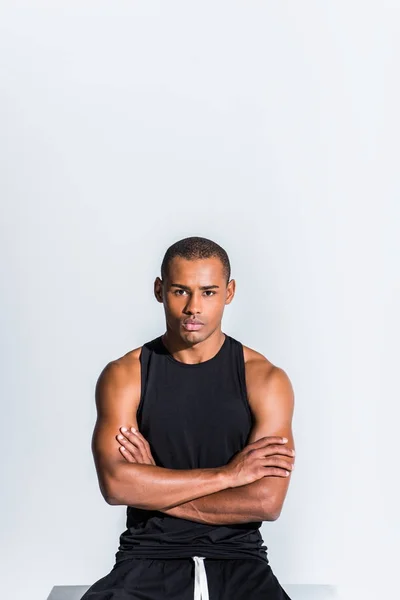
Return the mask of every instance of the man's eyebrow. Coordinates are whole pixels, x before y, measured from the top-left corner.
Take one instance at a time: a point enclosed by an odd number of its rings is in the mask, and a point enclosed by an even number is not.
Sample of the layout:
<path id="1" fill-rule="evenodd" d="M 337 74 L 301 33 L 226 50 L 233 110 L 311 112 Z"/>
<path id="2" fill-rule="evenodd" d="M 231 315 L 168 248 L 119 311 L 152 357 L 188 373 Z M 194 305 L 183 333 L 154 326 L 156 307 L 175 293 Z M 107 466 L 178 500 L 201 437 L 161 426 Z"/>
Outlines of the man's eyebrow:
<path id="1" fill-rule="evenodd" d="M 189 291 L 192 289 L 188 286 L 186 286 L 182 284 L 176 283 L 170 283 L 171 287 L 176 287 L 181 288 L 185 290 Z M 200 286 L 199 289 L 201 290 L 205 290 L 217 288 L 219 289 L 219 286 L 217 285 L 209 285 L 207 286 Z"/>

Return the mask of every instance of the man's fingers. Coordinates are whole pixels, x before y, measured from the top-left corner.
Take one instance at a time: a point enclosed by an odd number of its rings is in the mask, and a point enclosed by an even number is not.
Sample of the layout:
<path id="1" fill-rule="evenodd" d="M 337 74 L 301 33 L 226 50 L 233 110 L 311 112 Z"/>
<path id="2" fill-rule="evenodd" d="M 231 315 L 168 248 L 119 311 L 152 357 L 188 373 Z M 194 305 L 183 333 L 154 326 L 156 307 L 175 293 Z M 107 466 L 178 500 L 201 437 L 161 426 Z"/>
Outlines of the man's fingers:
<path id="1" fill-rule="evenodd" d="M 131 453 L 123 446 L 119 446 L 119 449 L 122 455 L 127 461 L 128 462 L 133 463 L 137 463 L 137 461 Z"/>
<path id="2" fill-rule="evenodd" d="M 144 444 L 144 448 L 145 447 L 148 454 L 151 454 L 150 446 L 148 442 L 144 436 L 140 433 L 140 431 L 132 427 L 130 428 L 132 429 L 128 430 L 128 431 L 133 433 L 138 439 L 140 441 Z"/>
<path id="3" fill-rule="evenodd" d="M 142 459 L 142 455 L 140 449 L 138 448 L 128 440 L 122 436 L 120 439 L 118 435 L 117 437 L 118 441 L 120 445 L 120 449 L 126 453 L 128 453 L 133 456 L 136 460 L 141 461 Z"/>
<path id="4" fill-rule="evenodd" d="M 280 436 L 267 436 L 260 438 L 257 440 L 247 445 L 255 448 L 264 447 L 262 446 L 273 444 L 283 444 L 287 443 L 288 439 L 284 437 Z"/>
<path id="5" fill-rule="evenodd" d="M 145 463 L 147 464 L 151 464 L 155 466 L 156 466 L 156 464 L 152 456 L 152 455 L 149 443 L 147 441 L 138 430 L 135 430 L 135 433 L 132 434 L 137 437 L 139 441 L 139 443 L 141 442 L 144 444 L 141 448 L 142 456 L 145 456 Z"/>
<path id="6" fill-rule="evenodd" d="M 118 436 L 117 437 L 120 443 L 124 445 L 128 450 L 133 452 L 136 457 L 139 456 L 138 462 L 142 462 L 147 464 L 151 464 L 155 465 L 155 462 L 152 456 L 149 444 L 142 434 L 137 430 L 131 431 L 135 428 L 128 429 L 124 427 L 120 428 L 121 433 L 120 435 L 124 436 L 128 442 L 126 443 L 123 439 Z"/>
<path id="7" fill-rule="evenodd" d="M 127 431 L 123 434 L 121 433 L 117 435 L 117 439 L 120 444 L 131 454 L 140 462 L 145 462 L 145 454 L 143 454 L 142 448 L 139 444 L 137 439 L 135 435 Z"/>

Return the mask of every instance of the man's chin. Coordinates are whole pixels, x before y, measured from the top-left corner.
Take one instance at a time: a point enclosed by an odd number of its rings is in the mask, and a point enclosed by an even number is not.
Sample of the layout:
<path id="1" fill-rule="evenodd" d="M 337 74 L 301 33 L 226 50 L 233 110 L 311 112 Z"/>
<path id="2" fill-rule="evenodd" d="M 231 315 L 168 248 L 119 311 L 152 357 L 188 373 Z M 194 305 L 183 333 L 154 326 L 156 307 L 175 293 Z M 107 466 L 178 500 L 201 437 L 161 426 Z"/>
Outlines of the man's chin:
<path id="1" fill-rule="evenodd" d="M 185 341 L 193 343 L 197 343 L 207 338 L 207 336 L 204 330 L 204 325 L 201 329 L 197 330 L 191 330 L 193 331 L 187 330 L 183 325 L 181 331 L 181 336 Z"/>

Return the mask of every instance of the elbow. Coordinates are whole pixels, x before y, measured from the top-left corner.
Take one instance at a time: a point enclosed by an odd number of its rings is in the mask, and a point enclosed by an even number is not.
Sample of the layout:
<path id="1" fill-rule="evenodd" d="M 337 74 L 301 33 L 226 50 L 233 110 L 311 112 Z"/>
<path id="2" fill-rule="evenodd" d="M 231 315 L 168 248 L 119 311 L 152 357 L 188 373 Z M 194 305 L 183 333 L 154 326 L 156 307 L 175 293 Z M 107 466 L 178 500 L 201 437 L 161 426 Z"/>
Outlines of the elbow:
<path id="1" fill-rule="evenodd" d="M 110 505 L 123 505 L 124 503 L 117 490 L 115 483 L 111 478 L 107 477 L 103 475 L 98 477 L 100 491 L 106 503 Z"/>
<path id="2" fill-rule="evenodd" d="M 139 498 L 137 494 L 132 494 L 135 487 L 133 483 L 126 485 L 116 479 L 114 479 L 101 488 L 102 494 L 107 504 L 114 506 L 130 506 L 144 510 L 158 510 L 160 505 L 159 499 L 153 503 Z"/>
<path id="3" fill-rule="evenodd" d="M 124 466 L 118 465 L 118 467 L 112 471 L 104 471 L 99 474 L 99 483 L 101 492 L 107 504 L 114 505 L 130 506 L 144 510 L 161 510 L 164 505 L 163 498 L 158 495 L 151 499 L 149 495 L 140 483 L 139 475 L 141 475 L 137 469 L 133 469 L 132 466 L 142 466 L 138 465 L 129 464 L 129 479 L 126 475 L 128 470 Z"/>
<path id="4" fill-rule="evenodd" d="M 107 504 L 112 505 L 122 505 L 122 501 L 121 503 L 118 499 L 111 496 L 103 496 Z"/>
<path id="5" fill-rule="evenodd" d="M 112 505 L 120 505 L 121 503 L 114 493 L 112 494 L 101 489 L 101 492 L 104 499 L 107 504 Z"/>
<path id="6" fill-rule="evenodd" d="M 134 505 L 134 500 L 132 497 L 131 489 L 130 491 L 129 498 L 124 496 L 122 486 L 116 481 L 111 482 L 107 482 L 109 483 L 100 488 L 104 499 L 108 505 Z"/>
<path id="7" fill-rule="evenodd" d="M 101 493 L 106 503 L 110 505 L 134 505 L 134 499 L 136 487 L 136 469 L 133 468 L 135 465 L 120 461 L 115 461 L 111 464 L 103 460 L 98 459 L 96 463 L 96 469 L 98 482 Z"/>
<path id="8" fill-rule="evenodd" d="M 276 510 L 271 510 L 269 514 L 268 512 L 268 518 L 265 520 L 271 521 L 275 521 L 279 518 L 281 513 L 281 509 L 274 509 Z"/>
<path id="9" fill-rule="evenodd" d="M 263 519 L 263 521 L 276 521 L 279 517 L 281 513 L 281 511 L 279 510 L 271 510 L 267 512 L 264 512 Z"/>
<path id="10" fill-rule="evenodd" d="M 263 521 L 276 521 L 279 517 L 281 513 L 282 507 L 275 502 L 270 499 L 269 499 L 264 503 L 263 508 Z"/>

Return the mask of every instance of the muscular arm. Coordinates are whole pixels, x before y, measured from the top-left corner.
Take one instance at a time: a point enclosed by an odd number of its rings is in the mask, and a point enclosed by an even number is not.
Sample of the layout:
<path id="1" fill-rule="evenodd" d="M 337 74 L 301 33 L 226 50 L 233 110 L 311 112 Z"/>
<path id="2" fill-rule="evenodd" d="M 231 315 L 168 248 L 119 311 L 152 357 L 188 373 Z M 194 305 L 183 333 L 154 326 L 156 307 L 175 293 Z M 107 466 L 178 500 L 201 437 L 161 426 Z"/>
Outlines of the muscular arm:
<path id="1" fill-rule="evenodd" d="M 226 524 L 276 520 L 280 515 L 289 484 L 290 476 L 285 477 L 267 476 L 248 485 L 224 490 L 162 511 L 173 516 L 195 521 L 212 524 Z M 254 415 L 255 421 L 247 443 L 251 443 L 265 436 L 278 435 L 288 438 L 287 447 L 294 449 L 294 441 L 292 431 L 292 420 L 294 408 L 294 395 L 290 380 L 283 370 L 259 359 L 250 362 L 246 370 L 246 382 L 249 399 Z"/>
<path id="2" fill-rule="evenodd" d="M 194 500 L 169 509 L 162 509 L 161 512 L 177 517 L 208 524 L 217 524 L 221 525 L 239 523 L 270 520 L 274 520 L 273 515 L 266 514 L 263 503 L 263 492 L 260 488 L 258 481 L 247 485 L 220 491 Z"/>
<path id="3" fill-rule="evenodd" d="M 137 349 L 137 357 L 128 364 L 117 361 L 110 362 L 102 371 L 96 385 L 96 395 L 97 418 L 92 437 L 92 449 L 101 492 L 108 504 L 129 505 L 144 509 L 153 510 L 167 509 L 219 491 L 230 487 L 231 482 L 224 469 L 204 469 L 182 470 L 168 469 L 152 465 L 127 463 L 119 451 L 119 445 L 114 434 L 122 425 L 137 428 L 136 413 L 137 400 L 140 395 L 140 364 L 138 357 L 140 349 Z"/>

